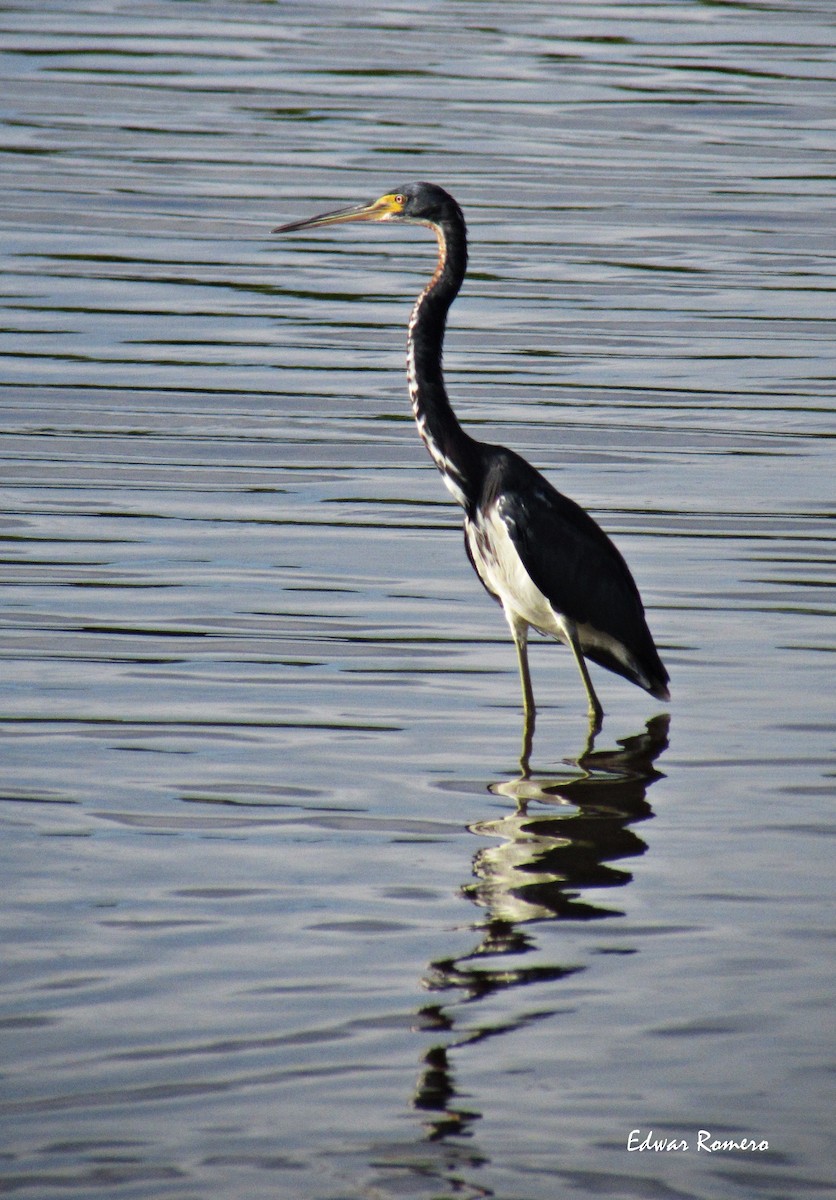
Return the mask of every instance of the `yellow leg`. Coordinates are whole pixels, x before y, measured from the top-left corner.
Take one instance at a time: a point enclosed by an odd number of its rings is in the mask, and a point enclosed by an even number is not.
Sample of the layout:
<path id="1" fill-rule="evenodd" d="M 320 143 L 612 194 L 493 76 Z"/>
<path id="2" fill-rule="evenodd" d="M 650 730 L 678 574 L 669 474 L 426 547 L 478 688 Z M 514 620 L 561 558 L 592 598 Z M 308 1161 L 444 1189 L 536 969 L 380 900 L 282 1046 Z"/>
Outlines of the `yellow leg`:
<path id="1" fill-rule="evenodd" d="M 598 699 L 591 681 L 574 624 L 566 623 L 566 630 L 570 645 L 585 688 L 588 701 L 588 711 L 591 733 L 597 733 L 601 727 L 604 711 Z"/>
<path id="2" fill-rule="evenodd" d="M 524 718 L 522 748 L 520 760 L 520 766 L 523 777 L 528 778 L 530 774 L 530 761 L 536 717 L 536 710 L 528 663 L 527 642 L 528 627 L 524 624 L 520 625 L 512 624 L 512 632 L 517 653 L 519 672 L 523 698 L 523 706 Z"/>

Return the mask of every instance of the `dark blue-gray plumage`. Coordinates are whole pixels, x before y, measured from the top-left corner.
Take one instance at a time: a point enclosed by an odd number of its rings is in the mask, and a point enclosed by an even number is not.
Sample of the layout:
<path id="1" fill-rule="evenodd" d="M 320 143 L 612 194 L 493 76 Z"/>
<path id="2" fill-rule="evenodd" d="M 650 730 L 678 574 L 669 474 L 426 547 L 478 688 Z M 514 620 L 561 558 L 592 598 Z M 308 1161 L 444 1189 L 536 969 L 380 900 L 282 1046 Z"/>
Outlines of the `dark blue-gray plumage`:
<path id="1" fill-rule="evenodd" d="M 524 769 L 530 749 L 535 710 L 527 656 L 527 634 L 532 627 L 567 644 L 572 650 L 586 690 L 591 731 L 599 729 L 603 713 L 584 660 L 588 658 L 638 685 L 660 700 L 669 700 L 668 674 L 658 654 L 646 622 L 640 594 L 625 561 L 607 535 L 580 506 L 557 491 L 536 469 L 512 450 L 475 441 L 462 429 L 450 404 L 443 379 L 442 355 L 447 313 L 463 282 L 467 265 L 467 236 L 464 218 L 456 201 L 444 190 L 429 183 L 413 183 L 366 204 L 283 225 L 275 233 L 357 221 L 391 221 L 424 224 L 435 231 L 440 255 L 435 273 L 415 303 L 407 332 L 407 370 L 410 396 L 418 430 L 452 495 L 464 510 L 465 547 L 473 567 L 488 592 L 501 603 L 517 649 L 525 712 Z"/>

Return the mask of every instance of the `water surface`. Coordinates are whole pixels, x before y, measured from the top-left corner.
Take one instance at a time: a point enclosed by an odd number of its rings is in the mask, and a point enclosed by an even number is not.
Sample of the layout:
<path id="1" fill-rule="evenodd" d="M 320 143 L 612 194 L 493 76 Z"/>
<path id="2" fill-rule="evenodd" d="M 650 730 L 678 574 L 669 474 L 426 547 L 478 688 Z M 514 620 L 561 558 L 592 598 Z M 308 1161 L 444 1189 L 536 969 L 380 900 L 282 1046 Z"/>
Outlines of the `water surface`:
<path id="1" fill-rule="evenodd" d="M 834 358 L 834 22 L 830 4 L 432 4 L 219 3 L 68 3 L 7 6 L 0 17 L 4 85 L 0 449 L 3 942 L 0 1191 L 20 1196 L 336 1200 L 359 1197 L 815 1197 L 829 1194 L 830 858 L 833 757 L 832 519 Z M 472 433 L 519 449 L 598 518 L 630 560 L 673 683 L 670 711 L 610 675 L 594 674 L 608 716 L 585 771 L 576 766 L 586 738 L 583 695 L 568 653 L 538 640 L 531 651 L 539 713 L 531 781 L 518 780 L 520 705 L 513 646 L 463 557 L 459 519 L 411 424 L 403 373 L 404 323 L 435 256 L 419 230 L 341 228 L 279 241 L 268 232 L 277 223 L 371 197 L 414 177 L 447 185 L 465 206 L 472 238 L 471 275 L 452 315 L 445 365 L 458 412 Z M 769 1143 L 768 1152 L 697 1152 L 697 1132 Z M 689 1142 L 688 1152 L 627 1151 L 633 1130 Z"/>

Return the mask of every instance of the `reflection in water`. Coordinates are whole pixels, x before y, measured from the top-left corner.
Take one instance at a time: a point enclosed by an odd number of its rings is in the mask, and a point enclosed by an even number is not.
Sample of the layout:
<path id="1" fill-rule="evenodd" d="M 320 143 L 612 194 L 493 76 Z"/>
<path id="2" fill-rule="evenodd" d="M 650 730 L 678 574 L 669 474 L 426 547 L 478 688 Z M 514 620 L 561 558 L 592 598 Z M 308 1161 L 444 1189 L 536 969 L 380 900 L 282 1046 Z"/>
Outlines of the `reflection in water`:
<path id="1" fill-rule="evenodd" d="M 525 957 L 537 948 L 535 940 L 521 925 L 546 920 L 588 921 L 623 915 L 618 907 L 589 897 L 589 891 L 624 887 L 633 877 L 623 865 L 611 865 L 645 853 L 646 844 L 630 827 L 653 816 L 646 790 L 662 775 L 654 765 L 668 743 L 669 716 L 665 714 L 650 720 L 643 732 L 620 742 L 621 750 L 586 751 L 575 769 L 562 777 L 536 778 L 528 776 L 489 787 L 494 794 L 512 797 L 518 805 L 513 813 L 471 826 L 474 834 L 501 839 L 496 846 L 480 849 L 473 858 L 473 881 L 461 889 L 487 916 L 476 927 L 480 939 L 467 954 L 432 962 L 423 983 L 431 993 L 457 992 L 453 1005 L 430 1004 L 420 1011 L 421 1026 L 449 1035 L 427 1051 L 413 1100 L 414 1107 L 427 1115 L 426 1136 L 429 1143 L 467 1135 L 481 1114 L 459 1105 L 450 1052 L 516 1029 L 523 1023 L 551 1016 L 553 1012 L 540 1012 L 502 1026 L 473 1024 L 459 1030 L 455 1006 L 472 1003 L 503 989 L 563 979 L 584 969 L 576 963 L 526 964 Z M 474 1167 L 484 1160 L 471 1151 L 438 1161 L 432 1174 L 461 1195 L 479 1196 L 485 1191 L 453 1175 L 467 1163 Z M 528 812 L 532 802 L 539 802 L 537 812 Z"/>
<path id="2" fill-rule="evenodd" d="M 489 911 L 492 922 L 520 922 L 555 917 L 593 919 L 622 914 L 617 910 L 579 899 L 575 889 L 621 887 L 632 878 L 629 872 L 607 864 L 644 853 L 645 843 L 627 827 L 652 815 L 645 797 L 648 786 L 660 776 L 653 763 L 667 745 L 668 715 L 660 715 L 649 722 L 645 732 L 620 742 L 622 750 L 587 751 L 578 762 L 579 773 L 560 779 L 533 779 L 526 776 L 506 784 L 492 785 L 492 792 L 513 797 L 518 805 L 516 812 L 498 820 L 481 822 L 472 831 L 504 839 L 501 845 L 480 851 L 473 861 L 478 883 L 469 885 L 464 892 Z M 532 799 L 562 806 L 559 813 L 530 817 L 527 810 Z"/>

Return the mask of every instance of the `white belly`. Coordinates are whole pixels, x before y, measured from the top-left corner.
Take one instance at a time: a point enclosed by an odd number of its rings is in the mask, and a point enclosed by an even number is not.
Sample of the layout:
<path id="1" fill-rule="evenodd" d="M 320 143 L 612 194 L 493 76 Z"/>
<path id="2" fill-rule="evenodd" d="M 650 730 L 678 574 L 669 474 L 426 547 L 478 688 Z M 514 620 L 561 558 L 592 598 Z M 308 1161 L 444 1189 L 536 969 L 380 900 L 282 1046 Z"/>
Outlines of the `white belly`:
<path id="1" fill-rule="evenodd" d="M 480 513 L 476 521 L 465 520 L 465 532 L 472 557 L 483 583 L 501 602 L 508 623 L 515 632 L 530 626 L 567 644 L 576 641 L 582 652 L 598 648 L 615 657 L 638 676 L 643 678 L 643 672 L 627 648 L 616 639 L 589 624 L 577 624 L 555 610 L 547 598 L 531 579 L 518 554 L 505 524 L 494 507 L 488 513 Z"/>
<path id="2" fill-rule="evenodd" d="M 472 557 L 483 583 L 501 602 L 507 618 L 512 627 L 524 623 L 564 641 L 568 641 L 563 618 L 554 611 L 546 597 L 530 578 L 519 556 L 504 522 L 494 508 L 473 522 L 465 520 L 465 532 Z"/>

